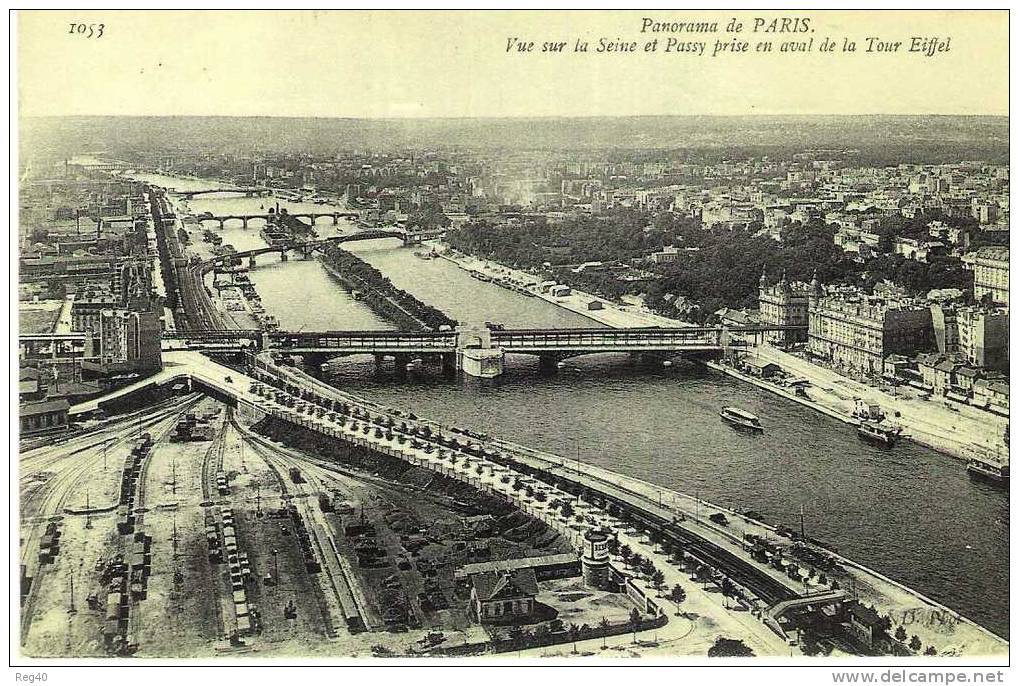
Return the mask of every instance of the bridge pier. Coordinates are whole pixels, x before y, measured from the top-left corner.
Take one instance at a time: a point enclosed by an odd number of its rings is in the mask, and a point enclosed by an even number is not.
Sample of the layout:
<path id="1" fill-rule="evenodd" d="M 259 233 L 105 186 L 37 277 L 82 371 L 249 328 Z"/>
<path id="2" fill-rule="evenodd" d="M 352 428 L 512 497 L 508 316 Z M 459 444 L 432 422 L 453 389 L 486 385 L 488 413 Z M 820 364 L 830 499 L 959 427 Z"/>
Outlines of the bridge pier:
<path id="1" fill-rule="evenodd" d="M 333 225 L 338 225 L 339 215 L 335 213 L 332 215 Z"/>
<path id="2" fill-rule="evenodd" d="M 302 355 L 303 366 L 307 368 L 310 374 L 316 378 L 321 378 L 324 366 L 330 358 L 326 355 L 321 353 L 309 353 Z"/>
<path id="3" fill-rule="evenodd" d="M 558 365 L 562 360 L 560 355 L 556 353 L 546 353 L 539 355 L 539 363 L 538 367 L 540 372 L 545 373 L 555 373 L 558 369 Z"/>
<path id="4" fill-rule="evenodd" d="M 225 227 L 225 220 L 223 219 L 219 219 L 219 226 L 220 230 L 223 230 Z"/>
<path id="5" fill-rule="evenodd" d="M 440 356 L 441 374 L 446 377 L 452 377 L 456 375 L 457 367 L 456 353 L 442 353 Z"/>
<path id="6" fill-rule="evenodd" d="M 504 351 L 500 348 L 465 348 L 457 352 L 457 365 L 466 375 L 481 378 L 493 378 L 502 374 L 504 370 Z"/>
<path id="7" fill-rule="evenodd" d="M 256 259 L 254 255 L 249 255 L 248 260 L 248 267 L 253 269 L 256 265 Z"/>
<path id="8" fill-rule="evenodd" d="M 286 250 L 281 250 L 280 253 L 280 258 L 281 262 L 287 262 L 289 258 Z"/>
<path id="9" fill-rule="evenodd" d="M 248 226 L 248 217 L 246 216 L 242 216 L 242 228 L 247 230 Z"/>
<path id="10" fill-rule="evenodd" d="M 410 355 L 406 354 L 396 354 L 394 357 L 394 370 L 397 376 L 402 378 L 407 375 L 407 367 L 411 359 Z"/>

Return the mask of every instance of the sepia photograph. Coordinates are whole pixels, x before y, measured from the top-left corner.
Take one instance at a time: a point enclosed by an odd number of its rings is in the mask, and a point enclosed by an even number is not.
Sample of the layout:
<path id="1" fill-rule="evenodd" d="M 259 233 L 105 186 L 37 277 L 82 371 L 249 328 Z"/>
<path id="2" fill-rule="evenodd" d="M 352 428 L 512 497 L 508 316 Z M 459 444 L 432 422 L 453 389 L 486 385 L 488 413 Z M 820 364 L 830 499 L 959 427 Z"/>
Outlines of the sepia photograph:
<path id="1" fill-rule="evenodd" d="M 46 667 L 104 666 L 115 684 L 147 677 L 124 666 L 669 666 L 823 668 L 831 674 L 788 676 L 792 683 L 929 681 L 1003 683 L 1010 645 L 1009 370 L 1009 10 L 742 9 L 568 10 L 24 10 L 11 12 L 10 369 L 18 384 L 10 415 L 10 659 L 20 681 L 46 681 Z"/>

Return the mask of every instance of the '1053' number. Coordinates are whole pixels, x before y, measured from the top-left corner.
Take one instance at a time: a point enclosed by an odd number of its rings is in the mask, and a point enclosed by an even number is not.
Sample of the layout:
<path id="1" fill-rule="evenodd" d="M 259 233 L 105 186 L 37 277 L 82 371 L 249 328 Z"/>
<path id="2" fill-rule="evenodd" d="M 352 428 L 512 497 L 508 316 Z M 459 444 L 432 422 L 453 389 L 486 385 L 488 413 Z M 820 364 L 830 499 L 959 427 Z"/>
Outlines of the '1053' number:
<path id="1" fill-rule="evenodd" d="M 73 35 L 81 35 L 87 38 L 99 38 L 103 36 L 104 28 L 105 24 L 93 24 L 71 23 L 69 33 Z"/>

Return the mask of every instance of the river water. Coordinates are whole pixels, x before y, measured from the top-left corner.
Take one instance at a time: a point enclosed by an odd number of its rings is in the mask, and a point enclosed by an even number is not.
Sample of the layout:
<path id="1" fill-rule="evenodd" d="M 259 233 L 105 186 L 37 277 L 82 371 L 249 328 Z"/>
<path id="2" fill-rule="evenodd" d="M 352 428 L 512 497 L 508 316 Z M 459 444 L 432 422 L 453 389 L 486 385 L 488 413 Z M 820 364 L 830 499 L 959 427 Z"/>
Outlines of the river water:
<path id="1" fill-rule="evenodd" d="M 770 522 L 798 526 L 802 506 L 805 531 L 847 555 L 951 607 L 1001 635 L 1009 637 L 1009 492 L 969 478 L 962 463 L 905 440 L 889 452 L 861 442 L 851 427 L 749 385 L 695 365 L 640 365 L 626 356 L 592 356 L 568 360 L 566 368 L 553 375 L 539 375 L 535 358 L 510 356 L 505 374 L 496 380 L 446 379 L 430 367 L 404 374 L 377 373 L 370 359 L 344 358 L 329 364 L 326 378 L 343 389 L 427 416 L 612 469 L 724 505 L 757 510 Z M 511 327 L 598 326 L 588 318 L 474 279 L 445 259 L 423 260 L 393 239 L 353 244 L 350 249 L 388 276 L 397 285 L 460 321 L 498 321 Z M 285 330 L 392 328 L 342 290 L 315 259 L 282 262 L 264 255 L 250 275 L 267 311 L 277 316 Z M 730 403 L 760 415 L 767 431 L 755 436 L 734 432 L 718 420 L 717 409 Z M 189 203 L 193 212 L 255 211 L 270 199 L 198 197 Z M 223 239 L 239 249 L 261 245 L 258 230 L 227 226 Z M 353 229 L 344 223 L 335 228 L 319 221 L 319 235 Z M 322 207 L 283 203 L 294 210 Z"/>

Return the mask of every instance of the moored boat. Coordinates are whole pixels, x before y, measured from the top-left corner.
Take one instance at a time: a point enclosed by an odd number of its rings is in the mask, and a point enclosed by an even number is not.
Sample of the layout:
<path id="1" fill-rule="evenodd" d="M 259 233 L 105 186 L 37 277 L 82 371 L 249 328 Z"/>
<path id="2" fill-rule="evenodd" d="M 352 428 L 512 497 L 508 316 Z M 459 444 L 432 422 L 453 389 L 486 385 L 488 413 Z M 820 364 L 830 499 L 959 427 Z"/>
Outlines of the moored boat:
<path id="1" fill-rule="evenodd" d="M 986 479 L 998 483 L 1008 483 L 1010 480 L 1010 468 L 1009 463 L 1000 463 L 988 459 L 976 458 L 969 458 L 967 465 L 967 470 L 969 474 L 976 477 Z"/>
<path id="2" fill-rule="evenodd" d="M 728 406 L 722 408 L 719 413 L 722 420 L 734 427 L 756 432 L 763 431 L 763 427 L 760 422 L 760 420 L 756 415 L 734 407 Z"/>
<path id="3" fill-rule="evenodd" d="M 901 427 L 887 425 L 876 422 L 862 421 L 858 428 L 858 435 L 860 438 L 885 447 L 892 447 L 897 441 L 902 431 Z"/>

